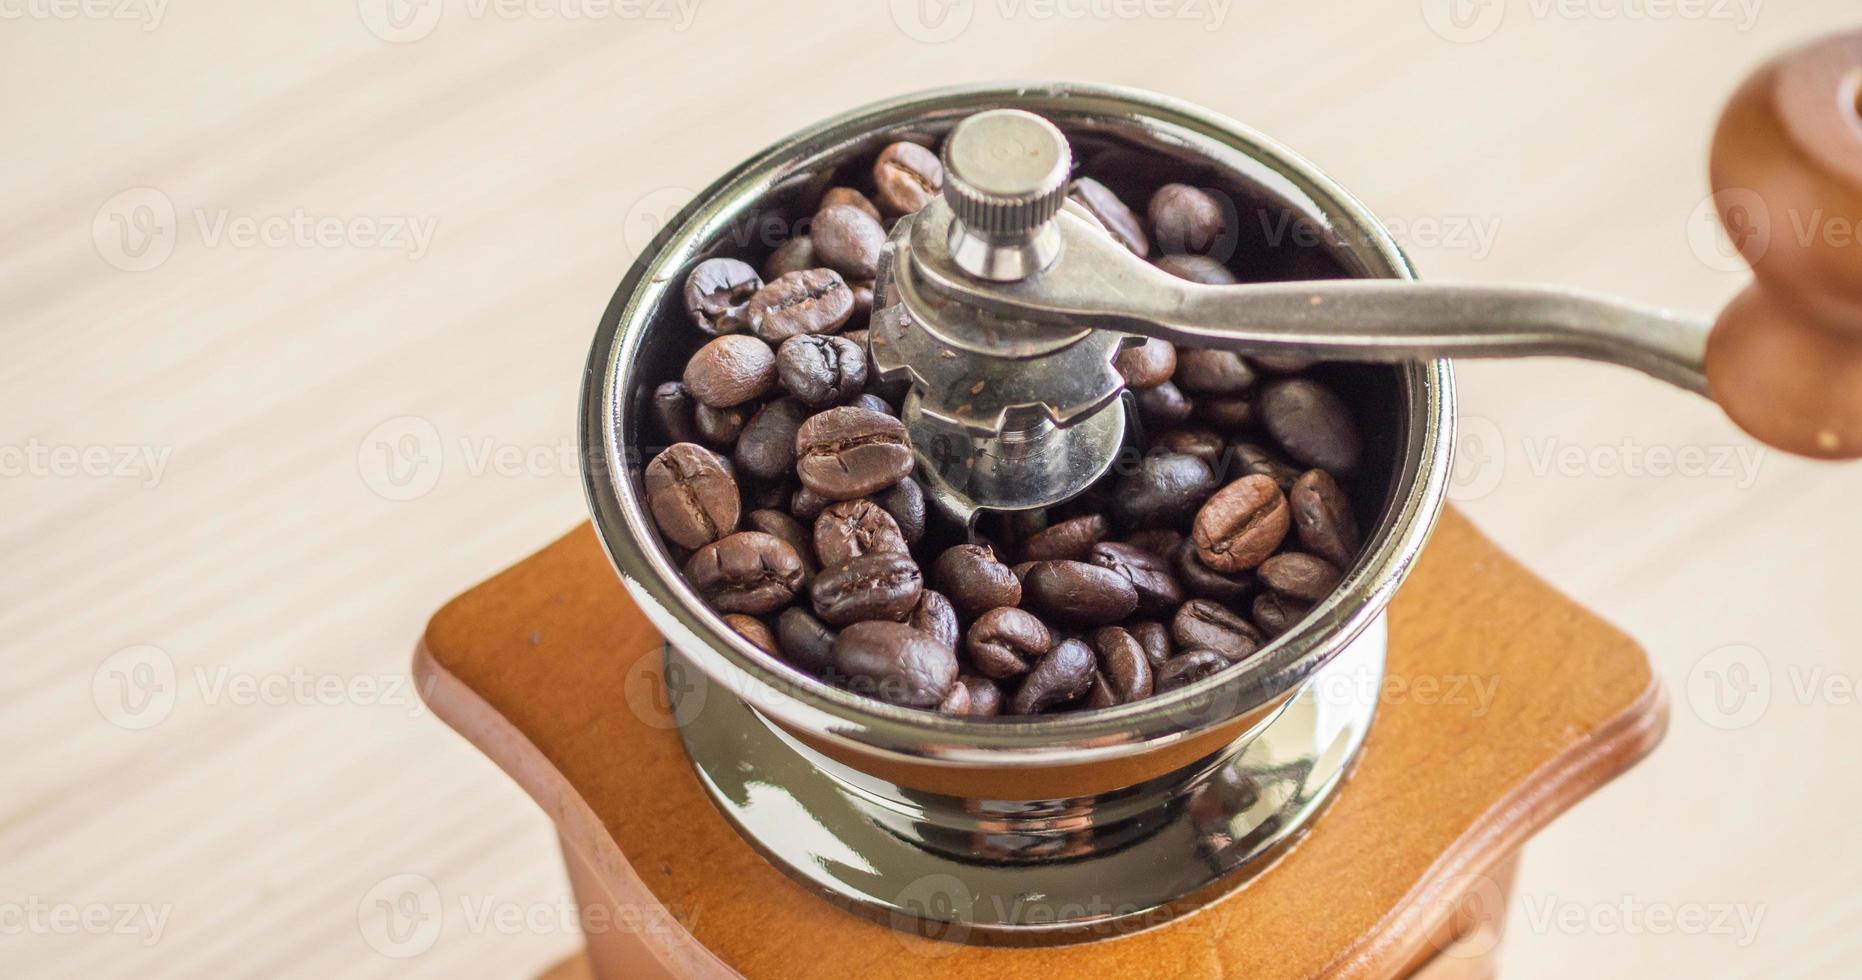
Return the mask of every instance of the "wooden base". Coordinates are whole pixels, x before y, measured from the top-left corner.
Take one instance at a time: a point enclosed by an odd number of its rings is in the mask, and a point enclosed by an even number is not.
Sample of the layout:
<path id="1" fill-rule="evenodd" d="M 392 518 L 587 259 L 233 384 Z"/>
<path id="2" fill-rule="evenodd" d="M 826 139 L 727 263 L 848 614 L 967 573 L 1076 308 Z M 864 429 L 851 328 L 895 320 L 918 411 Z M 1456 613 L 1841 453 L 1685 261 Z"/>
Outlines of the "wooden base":
<path id="1" fill-rule="evenodd" d="M 589 940 L 588 962 L 561 964 L 549 975 L 617 977 L 954 977 L 1001 980 L 1032 975 L 1208 977 L 1349 976 L 1482 976 L 1501 924 L 1516 851 L 1534 831 L 1654 748 L 1666 724 L 1665 702 L 1645 656 L 1633 641 L 1530 576 L 1451 510 L 1391 610 L 1391 648 L 1381 706 L 1357 769 L 1304 841 L 1244 889 L 1194 914 L 1133 936 L 1054 949 L 1001 949 L 930 942 L 853 916 L 803 890 L 757 856 L 712 807 L 689 766 L 659 686 L 660 640 L 622 589 L 587 525 L 458 598 L 434 616 L 413 667 L 433 710 L 523 784 L 559 828 Z"/>

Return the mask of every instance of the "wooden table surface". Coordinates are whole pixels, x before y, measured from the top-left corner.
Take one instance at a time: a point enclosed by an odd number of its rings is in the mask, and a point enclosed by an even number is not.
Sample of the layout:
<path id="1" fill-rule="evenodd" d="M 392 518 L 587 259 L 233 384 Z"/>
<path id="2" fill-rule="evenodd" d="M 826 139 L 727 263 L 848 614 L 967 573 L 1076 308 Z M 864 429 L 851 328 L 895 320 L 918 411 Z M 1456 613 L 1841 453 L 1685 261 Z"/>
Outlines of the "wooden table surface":
<path id="1" fill-rule="evenodd" d="M 0 631 L 0 974 L 32 976 L 529 976 L 578 944 L 549 823 L 512 783 L 423 710 L 404 677 L 411 644 L 435 606 L 582 519 L 573 434 L 578 375 L 595 320 L 635 252 L 691 191 L 763 144 L 828 113 L 913 88 L 1002 77 L 1077 78 L 1145 86 L 1205 104 L 1272 133 L 1321 164 L 1393 224 L 1429 277 L 1556 280 L 1706 312 L 1743 284 L 1704 225 L 1704 148 L 1720 103 L 1743 73 L 1779 47 L 1842 25 L 1851 0 L 1408 0 L 1395 3 L 1063 0 L 753 3 L 746 0 L 383 0 L 279 5 L 210 0 L 6 0 L 1 3 L 0 206 Z M 1638 770 L 1566 816 L 1526 852 L 1505 955 L 1508 976 L 1824 976 L 1850 969 L 1862 950 L 1851 747 L 1862 738 L 1862 611 L 1854 598 L 1862 469 L 1811 465 L 1756 448 L 1703 403 L 1611 368 L 1538 362 L 1463 366 L 1459 505 L 1526 563 L 1646 643 L 1676 702 L 1669 740 Z"/>

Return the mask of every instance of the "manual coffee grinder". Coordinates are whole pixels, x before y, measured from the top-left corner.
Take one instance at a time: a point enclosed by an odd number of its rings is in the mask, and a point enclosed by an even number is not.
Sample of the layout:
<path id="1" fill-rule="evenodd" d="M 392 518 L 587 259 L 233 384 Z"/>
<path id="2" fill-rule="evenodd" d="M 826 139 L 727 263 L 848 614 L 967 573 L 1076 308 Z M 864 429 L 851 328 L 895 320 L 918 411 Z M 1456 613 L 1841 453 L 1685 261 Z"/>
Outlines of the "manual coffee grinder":
<path id="1" fill-rule="evenodd" d="M 1790 216 L 1811 211 L 1862 219 L 1862 34 L 1799 49 L 1763 68 L 1733 97 L 1714 143 L 1715 200 L 1758 280 L 1712 324 L 1571 289 L 1422 283 L 1386 230 L 1340 188 L 1281 146 L 1209 111 L 1144 92 L 1083 85 L 960 88 L 893 100 L 822 123 L 764 151 L 698 195 L 635 263 L 602 321 L 584 381 L 583 437 L 593 522 L 449 604 L 432 622 L 414 664 L 435 711 L 506 768 L 557 822 L 589 945 L 561 974 L 612 977 L 1477 975 L 1497 942 L 1517 849 L 1539 826 L 1652 749 L 1666 724 L 1660 688 L 1636 645 L 1521 570 L 1443 505 L 1453 441 L 1453 377 L 1447 358 L 1557 354 L 1614 361 L 1712 398 L 1753 435 L 1784 450 L 1834 459 L 1862 456 L 1862 270 L 1855 253 L 1793 238 Z M 868 332 L 872 365 L 911 386 L 901 410 L 931 500 L 956 520 L 1065 502 L 1105 474 L 1137 424 L 1112 358 L 1142 338 L 1324 362 L 1354 398 L 1380 473 L 1353 502 L 1367 531 L 1362 556 L 1333 595 L 1251 660 L 1185 688 L 1129 705 L 1037 720 L 953 718 L 868 700 L 800 675 L 730 631 L 684 581 L 645 516 L 637 464 L 642 396 L 685 355 L 674 283 L 746 229 L 797 216 L 855 160 L 901 138 L 943 148 L 944 194 L 892 228 Z M 1249 213 L 1299 222 L 1316 244 L 1293 251 L 1242 235 L 1235 248 L 1275 267 L 1274 281 L 1211 287 L 1174 279 L 1125 250 L 1065 195 L 1074 160 L 1092 156 L 1217 189 Z M 1443 690 L 1498 681 L 1477 711 Z"/>

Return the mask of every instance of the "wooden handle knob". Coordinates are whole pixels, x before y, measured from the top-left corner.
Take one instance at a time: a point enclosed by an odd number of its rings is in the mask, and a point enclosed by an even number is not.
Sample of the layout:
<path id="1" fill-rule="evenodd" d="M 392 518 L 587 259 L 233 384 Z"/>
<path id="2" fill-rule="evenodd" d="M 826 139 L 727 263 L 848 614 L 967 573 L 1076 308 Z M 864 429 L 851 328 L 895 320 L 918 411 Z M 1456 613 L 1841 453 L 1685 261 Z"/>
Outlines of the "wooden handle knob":
<path id="1" fill-rule="evenodd" d="M 1707 345 L 1706 372 L 1713 395 L 1732 418 L 1755 437 L 1786 451 L 1823 458 L 1862 458 L 1862 31 L 1831 37 L 1783 55 L 1759 69 L 1736 92 L 1721 119 L 1712 146 L 1711 177 L 1719 218 L 1735 247 L 1754 270 L 1757 282 L 1723 312 Z"/>

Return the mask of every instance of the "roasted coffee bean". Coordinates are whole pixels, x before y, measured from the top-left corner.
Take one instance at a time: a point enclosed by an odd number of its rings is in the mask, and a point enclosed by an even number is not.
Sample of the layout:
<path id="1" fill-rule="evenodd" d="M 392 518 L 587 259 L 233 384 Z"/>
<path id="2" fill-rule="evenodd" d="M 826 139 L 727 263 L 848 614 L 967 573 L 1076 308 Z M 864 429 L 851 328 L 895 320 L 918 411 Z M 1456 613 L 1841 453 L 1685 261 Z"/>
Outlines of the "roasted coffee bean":
<path id="1" fill-rule="evenodd" d="M 942 593 L 929 589 L 923 589 L 917 604 L 907 618 L 907 623 L 955 650 L 962 639 L 961 626 L 954 607 Z"/>
<path id="2" fill-rule="evenodd" d="M 886 147 L 878 156 L 873 169 L 878 202 L 887 212 L 897 215 L 916 213 L 940 193 L 943 185 L 944 171 L 937 154 L 923 146 L 909 142 L 897 142 Z"/>
<path id="3" fill-rule="evenodd" d="M 771 344 L 777 344 L 793 336 L 830 333 L 842 327 L 852 315 L 854 299 L 851 290 L 839 273 L 827 268 L 817 268 L 784 274 L 765 285 L 755 293 L 745 307 L 745 318 L 756 335 Z"/>
<path id="4" fill-rule="evenodd" d="M 1230 662 L 1219 652 L 1211 650 L 1188 650 L 1175 656 L 1155 673 L 1154 691 L 1159 694 L 1187 686 L 1217 673 L 1228 666 Z"/>
<path id="5" fill-rule="evenodd" d="M 1215 473 L 1219 476 L 1218 466 L 1222 465 L 1224 453 L 1227 448 L 1226 440 L 1219 434 L 1208 429 L 1196 428 L 1176 429 L 1160 434 L 1152 440 L 1149 453 L 1165 452 L 1187 454 L 1202 460 Z"/>
<path id="6" fill-rule="evenodd" d="M 850 283 L 853 296 L 853 310 L 849 323 L 866 323 L 873 309 L 875 281 L 871 280 L 863 280 Z"/>
<path id="7" fill-rule="evenodd" d="M 1209 254 L 1212 250 L 1232 244 L 1227 241 L 1229 224 L 1223 204 L 1214 193 L 1183 184 L 1174 183 L 1162 186 L 1153 194 L 1148 206 L 1148 215 L 1158 248 L 1165 253 Z"/>
<path id="8" fill-rule="evenodd" d="M 1250 359 L 1254 365 L 1264 371 L 1273 374 L 1295 374 L 1309 369 L 1317 362 L 1311 358 L 1293 355 L 1255 355 Z"/>
<path id="9" fill-rule="evenodd" d="M 744 314 L 747 301 L 764 283 L 750 265 L 734 258 L 713 258 L 700 263 L 688 275 L 684 290 L 686 312 L 702 333 L 715 335 L 738 332 L 745 328 Z"/>
<path id="10" fill-rule="evenodd" d="M 926 529 L 928 518 L 927 504 L 922 488 L 912 476 L 905 476 L 890 488 L 872 497 L 895 521 L 903 537 L 908 544 L 916 544 Z"/>
<path id="11" fill-rule="evenodd" d="M 999 715 L 1005 700 L 1000 687 L 992 680 L 972 674 L 960 673 L 958 684 L 968 689 L 968 708 L 965 714 L 975 717 L 991 717 Z"/>
<path id="12" fill-rule="evenodd" d="M 739 484 L 745 509 L 752 510 L 777 509 L 786 507 L 788 501 L 794 490 L 793 480 L 782 479 L 774 481 L 750 480 Z"/>
<path id="13" fill-rule="evenodd" d="M 813 537 L 815 551 L 824 565 L 830 567 L 841 565 L 862 555 L 884 551 L 906 554 L 910 550 L 892 517 L 874 502 L 866 499 L 856 499 L 836 503 L 826 508 L 814 522 Z"/>
<path id="14" fill-rule="evenodd" d="M 969 544 L 959 544 L 944 551 L 937 559 L 932 569 L 932 579 L 951 599 L 954 604 L 964 615 L 974 617 L 992 609 L 1019 605 L 1022 591 L 1021 584 L 1009 567 L 1000 562 L 989 547 Z"/>
<path id="15" fill-rule="evenodd" d="M 1218 486 L 1217 476 L 1206 462 L 1197 456 L 1164 452 L 1146 455 L 1134 471 L 1118 478 L 1113 498 L 1117 515 L 1128 525 L 1144 527 L 1181 525 L 1187 521 Z"/>
<path id="16" fill-rule="evenodd" d="M 972 664 L 985 676 L 1002 679 L 1021 675 L 1031 669 L 1034 662 L 1052 647 L 1052 633 L 1038 616 L 1018 608 L 1006 606 L 984 612 L 972 625 L 965 638 L 965 645 Z"/>
<path id="17" fill-rule="evenodd" d="M 1348 475 L 1356 469 L 1361 456 L 1361 439 L 1346 404 L 1330 389 L 1310 379 L 1294 378 L 1272 382 L 1260 394 L 1258 408 L 1264 428 L 1294 459 L 1312 468 L 1323 469 L 1337 475 Z"/>
<path id="18" fill-rule="evenodd" d="M 1141 644 L 1130 632 L 1116 627 L 1105 627 L 1093 633 L 1092 647 L 1096 655 L 1096 667 L 1088 707 L 1098 708 L 1130 703 L 1151 696 L 1154 682 L 1151 667 Z"/>
<path id="19" fill-rule="evenodd" d="M 861 211 L 878 223 L 883 221 L 881 213 L 877 207 L 866 195 L 851 187 L 840 186 L 828 189 L 824 194 L 817 208 L 817 214 L 831 207 L 839 205 L 851 206 Z"/>
<path id="20" fill-rule="evenodd" d="M 733 459 L 740 471 L 762 480 L 779 481 L 791 475 L 795 462 L 795 437 L 810 411 L 793 398 L 781 398 L 762 405 L 743 427 L 733 452 Z"/>
<path id="21" fill-rule="evenodd" d="M 789 510 L 798 520 L 807 522 L 811 525 L 833 501 L 816 493 L 804 486 L 796 489 L 791 498 Z"/>
<path id="22" fill-rule="evenodd" d="M 694 420 L 694 409 L 696 402 L 685 388 L 681 381 L 669 381 L 658 386 L 652 395 L 651 408 L 660 433 L 669 443 L 696 443 L 702 439 Z"/>
<path id="23" fill-rule="evenodd" d="M 1149 243 L 1139 218 L 1125 203 L 1101 183 L 1087 176 L 1073 180 L 1068 189 L 1068 197 L 1092 214 L 1114 239 L 1141 258 L 1149 254 Z"/>
<path id="24" fill-rule="evenodd" d="M 1252 608 L 1253 619 L 1256 625 L 1270 638 L 1279 637 L 1298 623 L 1311 609 L 1312 605 L 1272 593 L 1263 593 L 1255 598 Z"/>
<path id="25" fill-rule="evenodd" d="M 1156 261 L 1157 267 L 1182 279 L 1206 285 L 1235 285 L 1238 280 L 1225 265 L 1213 258 L 1203 255 L 1173 254 L 1164 256 Z"/>
<path id="26" fill-rule="evenodd" d="M 783 611 L 778 618 L 777 627 L 779 645 L 787 661 L 813 674 L 825 674 L 832 666 L 832 646 L 837 633 L 801 606 L 791 606 Z"/>
<path id="27" fill-rule="evenodd" d="M 876 274 L 878 258 L 887 235 L 878 220 L 854 206 L 835 204 L 825 206 L 814 216 L 810 232 L 817 259 L 824 265 L 839 273 L 848 281 L 871 281 Z"/>
<path id="28" fill-rule="evenodd" d="M 955 716 L 966 715 L 970 713 L 970 689 L 960 681 L 953 684 L 943 700 L 934 709 L 940 714 Z"/>
<path id="29" fill-rule="evenodd" d="M 1145 615 L 1169 615 L 1183 600 L 1183 590 L 1170 571 L 1170 564 L 1166 559 L 1127 544 L 1101 542 L 1092 548 L 1088 558 L 1089 563 L 1115 572 L 1131 583 L 1138 596 L 1138 613 Z"/>
<path id="30" fill-rule="evenodd" d="M 1231 446 L 1232 454 L 1236 467 L 1235 476 L 1256 475 L 1269 476 L 1285 492 L 1290 492 L 1301 471 L 1274 451 L 1258 443 L 1244 440 L 1236 442 Z"/>
<path id="31" fill-rule="evenodd" d="M 781 657 L 777 641 L 766 624 L 754 617 L 739 613 L 731 613 L 723 617 L 726 624 L 760 650 L 773 656 Z"/>
<path id="32" fill-rule="evenodd" d="M 746 515 L 743 521 L 745 529 L 760 531 L 778 538 L 791 546 L 802 560 L 809 580 L 818 566 L 812 543 L 812 535 L 788 513 L 774 508 L 759 508 Z"/>
<path id="33" fill-rule="evenodd" d="M 1169 559 L 1184 540 L 1184 536 L 1176 530 L 1167 528 L 1154 528 L 1137 531 L 1127 537 L 1125 543 L 1160 557 Z"/>
<path id="34" fill-rule="evenodd" d="M 1022 584 L 1025 592 L 1026 586 L 1027 574 L 1040 562 L 1034 561 L 1022 561 L 1011 566 L 1011 571 Z"/>
<path id="35" fill-rule="evenodd" d="M 1030 606 L 1067 624 L 1082 626 L 1108 625 L 1123 620 L 1138 608 L 1138 595 L 1133 585 L 1116 572 L 1080 561 L 1050 560 L 1036 563 L 1028 572 L 1024 582 L 1024 598 Z"/>
<path id="36" fill-rule="evenodd" d="M 1189 419 L 1193 411 L 1193 404 L 1171 380 L 1152 387 L 1138 390 L 1135 394 L 1141 418 L 1147 426 L 1159 429 L 1167 429 L 1181 425 Z"/>
<path id="37" fill-rule="evenodd" d="M 803 404 L 818 409 L 848 401 L 860 395 L 866 383 L 868 370 L 864 352 L 859 345 L 843 337 L 827 335 L 801 335 L 784 340 L 777 351 L 777 374 L 780 385 Z"/>
<path id="38" fill-rule="evenodd" d="M 1089 514 L 1058 522 L 1030 536 L 1023 543 L 1021 551 L 1024 560 L 1041 561 L 1060 559 L 1084 559 L 1093 546 L 1106 538 L 1110 530 L 1109 521 L 1101 514 Z"/>
<path id="39" fill-rule="evenodd" d="M 1128 630 L 1139 643 L 1154 674 L 1170 659 L 1174 651 L 1174 645 L 1166 625 L 1158 621 L 1144 620 L 1130 624 Z"/>
<path id="40" fill-rule="evenodd" d="M 859 622 L 842 629 L 831 648 L 835 672 L 845 679 L 847 689 L 895 704 L 913 707 L 936 707 L 946 696 L 957 679 L 957 662 L 952 649 L 911 627 L 898 622 Z"/>
<path id="41" fill-rule="evenodd" d="M 1203 397 L 1196 400 L 1194 416 L 1208 424 L 1231 430 L 1250 428 L 1254 423 L 1256 412 L 1253 398 L 1249 396 Z"/>
<path id="42" fill-rule="evenodd" d="M 692 443 L 678 443 L 657 455 L 646 467 L 643 478 L 648 507 L 662 533 L 677 545 L 695 549 L 716 541 L 737 530 L 740 513 L 739 489 L 724 460 L 714 452 Z"/>
<path id="43" fill-rule="evenodd" d="M 870 620 L 903 621 L 917 604 L 923 587 L 922 572 L 907 553 L 882 551 L 863 555 L 841 565 L 828 567 L 817 576 L 811 591 L 814 610 L 819 617 L 834 626 Z"/>
<path id="44" fill-rule="evenodd" d="M 772 387 L 776 379 L 775 356 L 769 345 L 754 337 L 741 334 L 732 334 L 715 338 L 699 349 L 687 363 L 683 376 L 684 385 L 699 402 L 717 408 L 729 408 L 758 398 Z"/>
<path id="45" fill-rule="evenodd" d="M 773 280 L 789 273 L 810 270 L 821 266 L 815 255 L 814 245 L 811 237 L 805 234 L 790 238 L 777 247 L 765 263 L 764 276 L 765 280 Z"/>
<path id="46" fill-rule="evenodd" d="M 1321 601 L 1334 591 L 1342 578 L 1340 570 L 1330 562 L 1316 556 L 1298 552 L 1290 552 L 1274 556 L 1263 562 L 1256 572 L 1259 581 L 1277 593 L 1289 598 L 1310 603 Z"/>
<path id="47" fill-rule="evenodd" d="M 1290 506 L 1300 545 L 1342 569 L 1350 568 L 1355 562 L 1360 543 L 1359 528 L 1348 498 L 1329 473 L 1317 469 L 1301 474 L 1289 495 Z"/>
<path id="48" fill-rule="evenodd" d="M 1177 611 L 1171 625 L 1172 638 L 1181 649 L 1210 649 L 1218 651 L 1232 662 L 1238 662 L 1257 652 L 1264 640 L 1263 634 L 1244 618 L 1226 607 L 1207 599 L 1196 599 L 1182 605 Z"/>
<path id="49" fill-rule="evenodd" d="M 1285 537 L 1290 525 L 1289 509 L 1286 497 L 1271 479 L 1263 476 L 1248 476 L 1235 481 L 1208 499 L 1196 515 L 1192 531 L 1198 557 L 1213 570 L 1230 573 L 1252 569 L 1274 552 Z"/>
<path id="50" fill-rule="evenodd" d="M 1090 648 L 1081 640 L 1069 639 L 1058 643 L 1040 659 L 1022 682 L 1011 702 L 1010 712 L 1021 715 L 1035 714 L 1077 701 L 1088 693 L 1093 683 L 1094 657 Z"/>
<path id="51" fill-rule="evenodd" d="M 703 441 L 711 445 L 722 447 L 732 446 L 740 436 L 751 414 L 751 405 L 745 405 L 723 408 L 715 408 L 700 402 L 695 405 L 693 412 L 694 424 Z"/>
<path id="52" fill-rule="evenodd" d="M 792 547 L 778 538 L 758 531 L 740 531 L 700 548 L 685 565 L 685 576 L 713 607 L 724 613 L 738 612 L 759 615 L 773 612 L 792 601 L 801 588 L 804 572 L 802 560 Z"/>
<path id="53" fill-rule="evenodd" d="M 859 408 L 839 407 L 812 416 L 803 423 L 796 437 L 797 472 L 805 487 L 828 499 L 843 500 L 872 494 L 887 489 L 912 472 L 914 461 L 904 424 L 894 417 Z"/>
<path id="54" fill-rule="evenodd" d="M 1252 368 L 1241 356 L 1229 351 L 1202 349 L 1187 349 L 1180 352 L 1174 382 L 1192 395 L 1233 396 L 1245 392 L 1255 384 L 1256 376 Z"/>
<path id="55" fill-rule="evenodd" d="M 886 400 L 876 395 L 869 393 L 863 393 L 850 402 L 851 406 L 865 409 L 887 415 L 897 417 L 897 410 Z M 871 375 L 869 371 L 869 384 Z"/>
<path id="56" fill-rule="evenodd" d="M 1124 348 L 1115 356 L 1114 364 L 1127 386 L 1133 389 L 1151 388 L 1170 380 L 1177 368 L 1177 349 L 1167 341 L 1149 339 L 1137 345 Z"/>
<path id="57" fill-rule="evenodd" d="M 1189 595 L 1231 604 L 1243 602 L 1253 594 L 1252 576 L 1248 573 L 1228 574 L 1218 572 L 1205 565 L 1198 556 L 1194 541 L 1186 539 L 1171 556 L 1173 569 L 1179 582 Z"/>

